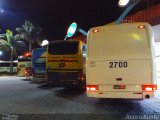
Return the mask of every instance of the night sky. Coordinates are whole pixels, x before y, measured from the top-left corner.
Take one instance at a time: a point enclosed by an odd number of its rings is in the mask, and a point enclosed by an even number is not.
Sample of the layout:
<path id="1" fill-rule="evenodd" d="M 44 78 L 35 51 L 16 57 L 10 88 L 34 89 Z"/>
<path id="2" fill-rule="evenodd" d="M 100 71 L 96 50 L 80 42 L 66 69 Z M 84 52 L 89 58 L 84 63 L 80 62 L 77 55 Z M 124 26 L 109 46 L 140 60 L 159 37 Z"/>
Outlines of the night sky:
<path id="1" fill-rule="evenodd" d="M 1 32 L 5 31 L 6 28 L 13 30 L 13 32 L 16 27 L 20 27 L 23 24 L 25 20 L 28 20 L 32 22 L 35 26 L 40 26 L 43 30 L 44 35 L 45 33 L 46 38 L 50 40 L 50 41 L 64 39 L 68 26 L 74 21 L 78 23 L 79 27 L 80 27 L 86 31 L 87 31 L 92 27 L 106 24 L 115 20 L 118 18 L 125 8 L 122 8 L 118 7 L 118 0 L 0 0 L 0 10 L 4 8 L 4 13 L 0 13 L 0 27 L 2 30 Z M 149 5 L 160 3 L 160 0 L 142 0 L 135 8 L 130 14 L 134 14 L 133 13 L 143 9 Z"/>

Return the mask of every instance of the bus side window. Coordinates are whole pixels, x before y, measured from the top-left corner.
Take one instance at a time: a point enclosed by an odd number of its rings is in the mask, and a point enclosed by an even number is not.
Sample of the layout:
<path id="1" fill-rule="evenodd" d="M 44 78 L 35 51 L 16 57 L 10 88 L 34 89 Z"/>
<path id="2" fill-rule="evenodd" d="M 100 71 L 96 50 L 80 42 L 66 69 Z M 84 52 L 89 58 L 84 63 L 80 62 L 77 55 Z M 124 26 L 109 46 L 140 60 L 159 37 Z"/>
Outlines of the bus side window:
<path id="1" fill-rule="evenodd" d="M 85 57 L 86 59 L 86 45 L 83 45 L 82 51 L 84 59 Z"/>

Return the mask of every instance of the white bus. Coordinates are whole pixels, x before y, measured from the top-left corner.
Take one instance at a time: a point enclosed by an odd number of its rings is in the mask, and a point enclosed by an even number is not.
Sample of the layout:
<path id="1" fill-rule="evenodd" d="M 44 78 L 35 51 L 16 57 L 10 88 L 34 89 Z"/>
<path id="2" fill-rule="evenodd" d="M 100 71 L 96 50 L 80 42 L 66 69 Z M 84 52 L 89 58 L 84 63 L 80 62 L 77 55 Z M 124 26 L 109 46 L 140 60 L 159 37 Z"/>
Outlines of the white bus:
<path id="1" fill-rule="evenodd" d="M 154 39 L 150 25 L 146 23 L 124 23 L 126 24 L 110 25 L 103 26 L 91 28 L 88 34 L 87 43 L 87 47 L 86 70 L 86 83 L 87 95 L 88 97 L 105 98 L 111 98 L 134 99 L 142 99 L 149 98 L 154 96 L 154 92 L 157 88 L 155 61 L 154 44 Z"/>
<path id="2" fill-rule="evenodd" d="M 7 72 L 7 73 L 10 72 L 10 61 L 0 61 L 0 73 Z M 17 72 L 17 61 L 15 61 L 17 60 L 13 61 L 13 72 Z"/>

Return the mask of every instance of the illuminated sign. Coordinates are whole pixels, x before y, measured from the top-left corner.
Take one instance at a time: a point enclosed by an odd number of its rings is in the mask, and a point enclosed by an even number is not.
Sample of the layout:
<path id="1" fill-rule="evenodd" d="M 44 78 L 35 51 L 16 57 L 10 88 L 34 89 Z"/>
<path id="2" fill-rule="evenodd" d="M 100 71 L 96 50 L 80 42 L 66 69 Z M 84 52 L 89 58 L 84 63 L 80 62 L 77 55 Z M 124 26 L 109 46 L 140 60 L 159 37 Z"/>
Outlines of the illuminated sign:
<path id="1" fill-rule="evenodd" d="M 68 29 L 67 33 L 67 37 L 72 37 L 75 33 L 77 29 L 77 24 L 75 22 L 71 24 Z"/>

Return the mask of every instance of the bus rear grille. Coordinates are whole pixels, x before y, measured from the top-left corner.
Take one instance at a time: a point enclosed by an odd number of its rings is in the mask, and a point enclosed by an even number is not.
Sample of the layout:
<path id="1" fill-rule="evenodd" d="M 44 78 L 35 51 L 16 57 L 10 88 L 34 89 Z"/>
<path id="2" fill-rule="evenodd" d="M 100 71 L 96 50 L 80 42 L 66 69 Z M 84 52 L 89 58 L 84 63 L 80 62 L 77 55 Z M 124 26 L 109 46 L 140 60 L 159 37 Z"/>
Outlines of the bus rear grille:
<path id="1" fill-rule="evenodd" d="M 54 80 L 59 80 L 62 81 L 60 80 L 65 81 L 73 81 L 78 80 L 78 72 L 53 72 L 52 75 Z"/>

